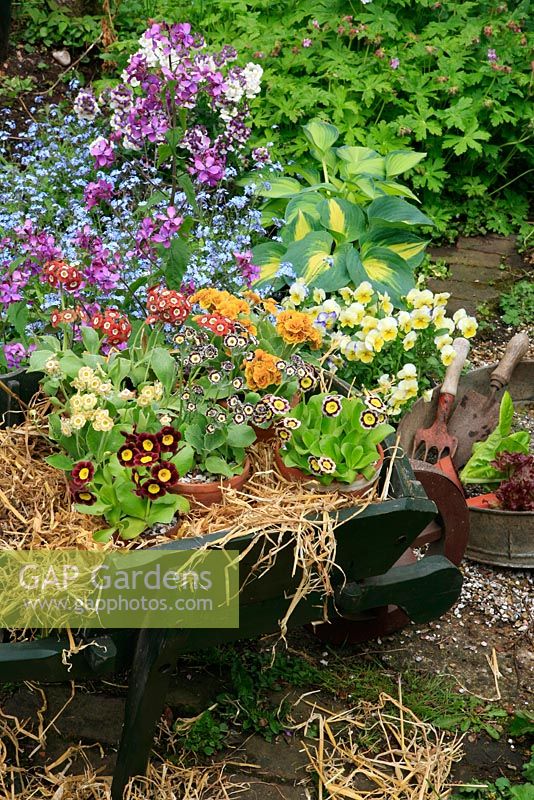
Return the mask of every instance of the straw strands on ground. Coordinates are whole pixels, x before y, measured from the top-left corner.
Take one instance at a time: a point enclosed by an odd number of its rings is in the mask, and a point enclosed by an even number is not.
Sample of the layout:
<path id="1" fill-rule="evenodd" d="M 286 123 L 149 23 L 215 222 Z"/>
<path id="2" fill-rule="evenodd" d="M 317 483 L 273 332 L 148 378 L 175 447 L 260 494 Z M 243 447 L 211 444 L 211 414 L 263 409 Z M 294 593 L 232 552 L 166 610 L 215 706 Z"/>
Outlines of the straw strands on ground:
<path id="1" fill-rule="evenodd" d="M 37 714 L 39 721 L 37 732 L 33 732 L 28 723 L 0 712 L 0 795 L 3 800 L 111 800 L 111 777 L 98 774 L 102 771 L 94 766 L 105 753 L 99 744 L 70 746 L 53 763 L 36 767 L 28 763 L 27 749 L 32 748 L 33 752 L 46 746 L 46 730 L 43 726 L 43 715 L 46 709 L 46 698 L 42 689 L 32 686 L 43 696 L 43 705 Z M 248 790 L 248 785 L 231 781 L 226 774 L 227 764 L 216 763 L 205 766 L 189 766 L 155 758 L 150 765 L 146 776 L 140 776 L 131 780 L 124 794 L 124 800 L 218 800 L 228 800 Z"/>
<path id="2" fill-rule="evenodd" d="M 318 800 L 439 800 L 448 796 L 448 780 L 453 763 L 462 757 L 461 737 L 453 737 L 420 720 L 402 701 L 402 694 L 399 683 L 399 698 L 383 693 L 376 704 L 364 703 L 358 708 L 331 714 L 326 709 L 316 710 L 305 724 L 305 729 L 313 722 L 319 729 L 318 740 L 315 746 L 302 742 L 310 762 L 310 768 L 318 777 Z M 362 743 L 374 736 L 377 743 L 371 748 Z"/>

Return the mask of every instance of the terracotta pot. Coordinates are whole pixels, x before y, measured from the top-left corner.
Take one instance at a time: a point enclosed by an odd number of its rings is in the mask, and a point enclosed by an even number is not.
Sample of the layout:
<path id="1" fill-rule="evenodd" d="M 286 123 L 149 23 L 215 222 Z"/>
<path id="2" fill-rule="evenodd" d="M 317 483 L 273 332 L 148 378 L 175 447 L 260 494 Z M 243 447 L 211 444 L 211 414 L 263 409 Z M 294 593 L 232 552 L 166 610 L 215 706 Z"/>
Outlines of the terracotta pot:
<path id="1" fill-rule="evenodd" d="M 295 467 L 287 467 L 284 463 L 279 453 L 279 448 L 275 452 L 275 462 L 280 473 L 288 482 L 303 482 L 311 490 L 321 492 L 337 491 L 350 494 L 354 496 L 361 496 L 371 489 L 378 480 L 384 460 L 384 452 L 382 447 L 379 443 L 377 446 L 378 457 L 375 463 L 375 474 L 371 479 L 367 479 L 362 475 L 358 476 L 354 483 L 348 484 L 334 481 L 330 485 L 326 486 L 313 479 L 310 475 L 303 472 L 299 469 Z"/>
<path id="2" fill-rule="evenodd" d="M 474 508 L 488 510 L 488 509 L 495 510 L 500 510 L 499 502 L 494 492 L 483 494 L 468 498 L 466 498 L 466 502 L 469 508 Z"/>
<path id="3" fill-rule="evenodd" d="M 241 490 L 250 476 L 252 467 L 250 459 L 247 456 L 242 473 L 241 473 L 230 479 L 222 479 L 216 482 L 178 482 L 170 491 L 175 494 L 179 494 L 188 498 L 192 503 L 206 507 L 223 501 L 223 488 L 229 488 Z"/>

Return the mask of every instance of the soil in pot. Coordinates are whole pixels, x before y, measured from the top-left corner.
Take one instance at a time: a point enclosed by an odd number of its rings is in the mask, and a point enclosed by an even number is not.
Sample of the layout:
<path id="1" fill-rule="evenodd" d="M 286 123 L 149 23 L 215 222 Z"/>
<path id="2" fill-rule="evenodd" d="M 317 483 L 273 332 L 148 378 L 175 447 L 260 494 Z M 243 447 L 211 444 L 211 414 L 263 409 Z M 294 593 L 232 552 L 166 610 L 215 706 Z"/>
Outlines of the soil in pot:
<path id="1" fill-rule="evenodd" d="M 349 484 L 338 482 L 333 482 L 327 486 L 320 483 L 311 476 L 294 467 L 286 467 L 280 455 L 278 448 L 275 452 L 275 462 L 280 473 L 288 482 L 299 482 L 304 484 L 305 488 L 318 492 L 331 492 L 336 491 L 350 494 L 356 497 L 363 495 L 373 487 L 379 478 L 381 469 L 384 461 L 384 452 L 382 446 L 377 444 L 378 457 L 375 466 L 375 473 L 371 479 L 367 479 L 361 474 L 353 483 Z"/>
<path id="2" fill-rule="evenodd" d="M 251 460 L 247 457 L 242 472 L 230 479 L 224 479 L 222 478 L 218 481 L 179 481 L 172 489 L 173 493 L 182 495 L 188 498 L 191 502 L 205 507 L 222 502 L 223 496 L 223 489 L 228 488 L 241 490 L 251 474 Z"/>

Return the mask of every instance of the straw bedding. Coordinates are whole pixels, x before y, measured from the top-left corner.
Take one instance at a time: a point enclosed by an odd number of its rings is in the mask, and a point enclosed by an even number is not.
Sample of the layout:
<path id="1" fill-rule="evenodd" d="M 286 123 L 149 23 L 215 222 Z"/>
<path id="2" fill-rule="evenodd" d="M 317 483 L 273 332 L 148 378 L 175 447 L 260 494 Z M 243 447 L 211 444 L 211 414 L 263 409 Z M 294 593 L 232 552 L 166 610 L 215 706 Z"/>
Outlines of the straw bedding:
<path id="1" fill-rule="evenodd" d="M 81 549 L 103 548 L 92 540 L 92 532 L 105 525 L 101 519 L 78 513 L 71 504 L 65 475 L 43 461 L 52 450 L 40 426 L 28 421 L 22 425 L 0 430 L 0 548 L 48 548 L 73 547 Z M 274 467 L 272 446 L 259 444 L 252 448 L 253 476 L 241 492 L 225 488 L 222 503 L 206 509 L 197 509 L 181 519 L 177 529 L 163 534 L 146 533 L 137 539 L 129 542 L 114 541 L 105 547 L 143 547 L 155 545 L 173 538 L 200 537 L 213 532 L 231 530 L 232 537 L 293 529 L 302 525 L 305 517 L 313 513 L 322 517 L 344 506 L 354 505 L 355 501 L 337 493 L 316 493 L 303 489 L 297 484 L 289 484 L 279 477 Z M 371 493 L 357 502 L 361 509 L 377 498 Z"/>

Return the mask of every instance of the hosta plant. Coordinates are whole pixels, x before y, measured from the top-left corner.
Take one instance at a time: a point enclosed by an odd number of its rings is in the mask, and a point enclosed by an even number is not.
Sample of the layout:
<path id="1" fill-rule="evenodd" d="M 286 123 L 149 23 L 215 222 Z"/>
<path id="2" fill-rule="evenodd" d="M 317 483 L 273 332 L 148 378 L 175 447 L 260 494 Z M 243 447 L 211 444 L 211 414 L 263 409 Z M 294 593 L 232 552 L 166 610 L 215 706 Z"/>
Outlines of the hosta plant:
<path id="1" fill-rule="evenodd" d="M 295 467 L 327 486 L 334 481 L 350 485 L 360 475 L 370 480 L 375 473 L 375 465 L 378 460 L 377 445 L 394 430 L 386 421 L 385 406 L 379 396 L 367 394 L 363 397 L 346 397 L 330 393 L 317 393 L 307 400 L 301 401 L 277 426 L 278 435 L 281 441 L 280 455 L 286 467 Z"/>
<path id="2" fill-rule="evenodd" d="M 337 127 L 314 118 L 304 129 L 317 168 L 309 169 L 299 166 L 293 170 L 297 177 L 284 175 L 266 178 L 257 182 L 257 192 L 264 197 L 263 221 L 267 226 L 282 218 L 279 240 L 260 244 L 254 249 L 254 261 L 262 270 L 254 285 L 258 289 L 278 289 L 298 278 L 313 288 L 331 291 L 368 280 L 377 291 L 387 292 L 396 306 L 401 305 L 402 298 L 414 285 L 414 270 L 422 261 L 427 242 L 413 230 L 434 224 L 410 200 L 418 200 L 409 188 L 398 182 L 397 177 L 414 167 L 425 155 L 408 150 L 393 151 L 384 156 L 369 148 L 336 144 L 340 135 Z"/>

